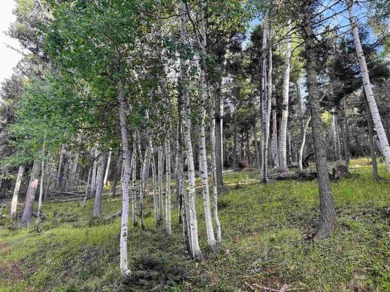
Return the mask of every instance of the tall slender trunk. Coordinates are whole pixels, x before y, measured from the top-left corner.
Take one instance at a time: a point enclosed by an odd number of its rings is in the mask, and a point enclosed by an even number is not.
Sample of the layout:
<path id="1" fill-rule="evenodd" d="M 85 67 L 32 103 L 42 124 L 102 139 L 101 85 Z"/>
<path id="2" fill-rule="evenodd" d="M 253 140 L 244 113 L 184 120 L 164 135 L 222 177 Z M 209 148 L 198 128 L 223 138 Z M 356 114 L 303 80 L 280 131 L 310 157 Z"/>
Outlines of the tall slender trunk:
<path id="1" fill-rule="evenodd" d="M 257 136 L 257 129 L 256 125 L 257 123 L 256 120 L 253 126 L 253 132 L 255 144 L 255 146 L 256 160 L 258 169 L 260 170 L 261 168 L 260 151 L 259 150 Z"/>
<path id="2" fill-rule="evenodd" d="M 116 165 L 114 169 L 113 180 L 112 186 L 111 188 L 112 196 L 115 197 L 116 195 L 117 186 L 118 176 L 120 176 L 119 172 L 121 172 L 122 166 L 122 162 L 123 160 L 121 155 L 118 155 L 115 161 L 115 165 Z"/>
<path id="3" fill-rule="evenodd" d="M 166 230 L 168 234 L 172 234 L 171 209 L 171 158 L 170 160 L 171 155 L 170 142 L 168 137 L 165 142 L 166 163 L 166 197 L 165 195 L 166 200 L 165 204 L 166 208 L 165 214 L 166 216 L 166 220 L 165 218 L 166 224 Z"/>
<path id="4" fill-rule="evenodd" d="M 25 168 L 25 167 L 23 164 L 19 166 L 19 168 L 18 173 L 15 185 L 12 199 L 11 203 L 10 218 L 11 221 L 16 218 L 17 212 L 18 197 L 22 180 Z"/>
<path id="5" fill-rule="evenodd" d="M 63 165 L 63 158 L 65 150 L 65 146 L 66 145 L 62 144 L 60 152 L 60 154 L 58 166 L 56 178 L 56 188 L 59 189 L 61 185 L 61 172 Z"/>
<path id="6" fill-rule="evenodd" d="M 372 171 L 373 176 L 375 179 L 379 179 L 378 169 L 377 165 L 375 149 L 374 138 L 374 127 L 372 119 L 370 112 L 369 105 L 366 97 L 364 95 L 363 99 L 364 98 L 366 109 L 365 107 L 366 112 L 366 116 L 368 125 L 369 146 L 371 159 Z"/>
<path id="7" fill-rule="evenodd" d="M 277 120 L 276 102 L 276 98 L 275 94 L 273 94 L 272 99 L 272 137 L 271 141 L 272 147 L 272 153 L 274 165 L 275 168 L 279 169 L 280 166 L 279 161 L 279 150 L 278 139 Z"/>
<path id="8" fill-rule="evenodd" d="M 88 195 L 89 187 L 90 189 L 90 184 L 92 173 L 92 168 L 90 168 L 89 171 L 87 181 L 86 187 L 84 195 L 84 198 L 82 204 L 82 208 L 86 207 L 85 206 Z"/>
<path id="9" fill-rule="evenodd" d="M 210 132 L 211 134 L 211 138 L 210 136 L 212 150 L 211 153 L 211 157 L 213 176 L 213 214 L 216 230 L 216 235 L 217 247 L 218 249 L 222 239 L 221 226 L 219 219 L 218 212 L 218 189 L 217 168 L 216 154 L 219 152 L 214 151 L 217 143 L 217 140 L 215 136 L 216 131 L 214 131 L 217 126 L 217 125 L 214 119 L 212 123 L 212 128 Z M 212 111 L 211 116 L 214 115 Z"/>
<path id="10" fill-rule="evenodd" d="M 163 179 L 164 165 L 163 154 L 163 150 L 162 146 L 158 146 L 158 164 L 157 162 L 158 167 L 157 171 L 158 181 L 158 187 L 157 208 L 157 212 L 158 216 L 157 217 L 157 221 L 159 225 L 162 224 L 163 218 Z"/>
<path id="11" fill-rule="evenodd" d="M 287 128 L 289 108 L 289 96 L 290 74 L 290 70 L 291 48 L 291 41 L 290 34 L 288 34 L 286 41 L 285 64 L 284 68 L 283 87 L 282 113 L 281 125 L 280 138 L 280 172 L 288 172 L 287 159 Z M 289 20 L 288 29 L 290 32 L 291 28 L 291 20 Z"/>
<path id="12" fill-rule="evenodd" d="M 153 152 L 153 148 L 151 148 L 152 156 L 152 163 L 151 161 L 152 169 L 152 177 L 153 197 L 153 208 L 155 220 L 156 227 L 159 223 L 158 208 L 158 194 L 157 190 L 158 186 L 157 179 L 156 168 L 155 153 Z"/>
<path id="13" fill-rule="evenodd" d="M 133 226 L 137 226 L 138 224 L 136 211 L 137 209 L 137 187 L 136 183 L 137 171 L 137 158 L 138 160 L 137 152 L 136 139 L 137 141 L 137 136 L 134 132 L 133 137 L 133 153 L 131 161 L 132 181 L 132 188 L 131 192 L 132 204 L 132 222 Z"/>
<path id="14" fill-rule="evenodd" d="M 94 152 L 94 159 L 92 171 L 91 185 L 90 192 L 90 197 L 94 197 L 96 193 L 96 187 L 97 173 L 98 163 L 97 159 L 99 154 L 98 150 L 95 149 L 93 152 Z"/>
<path id="15" fill-rule="evenodd" d="M 232 114 L 234 115 L 233 122 L 233 142 L 232 159 L 232 164 L 233 170 L 236 170 L 238 166 L 237 161 L 237 108 L 236 108 L 234 113 Z"/>
<path id="16" fill-rule="evenodd" d="M 268 20 L 266 19 L 264 20 L 263 33 L 262 56 L 262 90 L 261 94 L 262 126 L 261 128 L 262 132 L 262 137 L 261 141 L 262 151 L 262 159 L 261 180 L 262 184 L 268 182 L 268 148 L 269 128 L 268 103 L 267 80 L 267 59 L 266 54 L 268 34 Z"/>
<path id="17" fill-rule="evenodd" d="M 344 96 L 343 105 L 343 128 L 342 126 L 343 131 L 342 131 L 344 151 L 344 155 L 347 167 L 349 166 L 350 157 L 349 142 L 349 129 L 347 113 L 345 97 Z"/>
<path id="18" fill-rule="evenodd" d="M 98 167 L 97 165 L 96 183 L 95 202 L 94 200 L 93 217 L 96 218 L 100 218 L 101 214 L 101 204 L 103 191 L 104 181 L 104 173 L 106 161 L 106 154 L 104 153 L 103 152 L 99 158 Z"/>
<path id="19" fill-rule="evenodd" d="M 146 192 L 147 180 L 149 175 L 150 155 L 151 157 L 150 143 L 148 143 L 148 145 L 145 151 L 141 172 L 141 181 L 140 198 L 139 211 L 140 215 L 141 227 L 144 231 L 145 230 L 144 219 L 144 201 L 146 196 Z M 141 148 L 140 150 L 139 148 L 140 152 L 141 154 Z M 139 145 L 140 147 L 140 142 Z"/>
<path id="20" fill-rule="evenodd" d="M 44 190 L 43 186 L 45 173 L 45 160 L 44 160 L 46 141 L 46 135 L 45 133 L 44 138 L 41 154 L 42 154 L 41 169 L 41 174 L 39 186 L 40 187 L 39 194 L 38 206 L 37 215 L 37 221 L 36 228 L 37 232 L 40 232 L 41 231 L 40 226 L 41 220 L 41 216 L 42 202 Z"/>
<path id="21" fill-rule="evenodd" d="M 390 172 L 390 145 L 384 128 L 382 122 L 381 118 L 375 98 L 369 76 L 369 72 L 367 66 L 365 57 L 360 40 L 359 34 L 358 27 L 356 20 L 353 13 L 353 0 L 347 0 L 348 11 L 349 15 L 349 19 L 352 26 L 352 35 L 353 33 L 354 44 L 359 61 L 360 68 L 363 81 L 364 88 L 366 96 L 369 106 L 371 114 L 373 120 L 380 144 L 386 163 L 387 171 Z"/>
<path id="22" fill-rule="evenodd" d="M 201 12 L 200 30 L 201 38 L 200 45 L 202 50 L 203 56 L 201 59 L 200 70 L 200 77 L 201 99 L 200 106 L 201 114 L 201 118 L 199 130 L 200 161 L 201 169 L 201 174 L 203 190 L 203 200 L 205 216 L 207 239 L 209 245 L 214 252 L 218 252 L 218 248 L 214 233 L 211 208 L 209 184 L 208 179 L 208 167 L 207 158 L 205 125 L 206 119 L 206 101 L 208 97 L 208 90 L 206 70 L 206 65 L 207 66 L 205 58 L 207 54 L 207 44 L 205 10 L 205 8 L 202 3 Z M 218 154 L 220 158 L 220 153 L 218 153 Z"/>
<path id="23" fill-rule="evenodd" d="M 222 189 L 223 185 L 223 178 L 222 174 L 223 164 L 222 141 L 222 133 L 223 129 L 221 109 L 221 94 L 222 96 L 221 90 L 222 80 L 218 82 L 215 98 L 215 106 L 214 104 L 215 112 L 214 116 L 215 128 L 215 149 L 216 165 L 216 169 L 217 187 Z"/>
<path id="24" fill-rule="evenodd" d="M 306 62 L 307 84 L 312 121 L 312 128 L 316 158 L 317 177 L 319 190 L 320 206 L 320 215 L 319 226 L 314 238 L 317 239 L 322 239 L 328 237 L 337 224 L 337 217 L 334 206 L 332 192 L 330 186 L 330 181 L 327 167 L 326 146 L 325 139 L 321 117 L 320 98 L 317 83 L 316 59 L 315 36 L 312 29 L 312 14 L 310 10 L 310 4 L 308 3 L 303 7 L 306 13 L 304 22 L 305 38 L 305 52 Z"/>
<path id="25" fill-rule="evenodd" d="M 302 141 L 299 154 L 299 168 L 302 173 L 303 171 L 303 167 L 302 163 L 303 161 L 303 157 L 306 140 L 306 136 L 308 127 L 311 120 L 311 117 L 309 117 L 303 129 L 302 137 Z"/>
<path id="26" fill-rule="evenodd" d="M 338 126 L 338 113 L 337 108 L 335 105 L 332 109 L 332 127 L 333 141 L 334 156 L 334 160 L 341 160 L 340 145 L 339 141 Z"/>
<path id="27" fill-rule="evenodd" d="M 184 108 L 183 110 L 185 118 L 184 136 L 186 150 L 188 169 L 189 192 L 188 205 L 189 213 L 188 215 L 189 219 L 190 241 L 191 250 L 192 254 L 192 258 L 198 261 L 202 260 L 203 256 L 199 244 L 196 205 L 195 173 L 194 155 L 191 137 L 191 129 L 192 125 L 191 120 L 191 107 L 189 95 L 186 86 L 186 72 L 184 66 L 184 61 L 181 57 L 181 78 L 183 93 L 183 104 Z M 186 29 L 186 13 L 191 13 L 186 8 L 185 2 L 181 0 L 181 9 L 180 13 L 181 17 L 181 39 L 183 44 L 187 42 Z"/>
<path id="28" fill-rule="evenodd" d="M 24 205 L 24 210 L 20 224 L 23 226 L 23 225 L 30 224 L 32 219 L 33 206 L 35 198 L 37 188 L 38 188 L 40 169 L 40 164 L 38 160 L 35 160 L 33 166 L 30 177 L 30 179 Z"/>
<path id="29" fill-rule="evenodd" d="M 111 149 L 109 152 L 107 163 L 105 170 L 104 181 L 104 185 L 106 186 L 108 182 L 108 177 L 110 168 L 112 153 Z"/>
<path id="30" fill-rule="evenodd" d="M 128 229 L 129 205 L 129 185 L 131 169 L 130 168 L 131 161 L 130 158 L 130 151 L 128 141 L 128 132 L 126 126 L 127 123 L 126 118 L 124 92 L 121 83 L 118 86 L 119 115 L 120 120 L 121 136 L 121 140 L 123 155 L 123 162 L 124 170 L 122 182 L 122 189 L 123 193 L 122 200 L 121 231 L 120 238 L 120 269 L 122 276 L 130 276 L 131 272 L 128 266 L 128 253 L 127 249 Z"/>

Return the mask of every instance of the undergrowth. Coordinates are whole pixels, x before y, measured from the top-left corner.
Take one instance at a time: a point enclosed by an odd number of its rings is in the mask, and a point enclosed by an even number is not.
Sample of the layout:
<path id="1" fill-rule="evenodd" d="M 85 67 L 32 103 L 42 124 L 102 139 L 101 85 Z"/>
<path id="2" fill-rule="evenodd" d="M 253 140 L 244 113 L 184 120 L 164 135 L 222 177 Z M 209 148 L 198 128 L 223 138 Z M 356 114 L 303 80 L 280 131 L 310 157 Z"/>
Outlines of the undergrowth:
<path id="1" fill-rule="evenodd" d="M 207 248 L 202 202 L 198 201 L 199 229 L 201 244 L 206 260 L 200 263 L 192 262 L 186 252 L 182 241 L 181 227 L 177 222 L 177 212 L 173 213 L 174 231 L 172 236 L 166 235 L 162 226 L 156 228 L 152 214 L 148 212 L 145 220 L 146 231 L 130 227 L 129 240 L 129 265 L 136 277 L 131 282 L 121 279 L 119 271 L 119 246 L 120 218 L 113 221 L 103 219 L 120 210 L 121 198 L 106 197 L 103 202 L 102 220 L 91 220 L 93 201 L 88 201 L 84 210 L 78 202 L 44 204 L 44 211 L 48 215 L 42 226 L 42 232 L 38 233 L 33 229 L 20 229 L 15 225 L 9 223 L 7 218 L 0 219 L 0 291 L 150 291 L 215 291 L 260 290 L 264 287 L 279 289 L 285 284 L 293 291 L 390 291 L 390 219 L 385 210 L 390 207 L 390 183 L 385 180 L 374 181 L 370 173 L 370 166 L 362 159 L 351 162 L 352 178 L 331 182 L 339 221 L 337 228 L 329 239 L 314 242 L 310 239 L 318 223 L 318 191 L 316 181 L 283 181 L 260 185 L 257 172 L 226 173 L 224 177 L 227 187 L 218 199 L 219 214 L 223 230 L 223 241 L 220 254 L 213 254 Z M 379 175 L 389 179 L 382 164 Z"/>

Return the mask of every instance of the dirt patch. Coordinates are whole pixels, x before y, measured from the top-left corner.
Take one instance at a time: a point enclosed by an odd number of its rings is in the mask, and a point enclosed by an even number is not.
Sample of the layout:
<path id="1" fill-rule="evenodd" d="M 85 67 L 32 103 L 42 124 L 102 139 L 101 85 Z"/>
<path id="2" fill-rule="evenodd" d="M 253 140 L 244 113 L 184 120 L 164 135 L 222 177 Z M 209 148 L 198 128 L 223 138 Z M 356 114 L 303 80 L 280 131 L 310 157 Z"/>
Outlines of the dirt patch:
<path id="1" fill-rule="evenodd" d="M 11 283 L 15 283 L 20 282 L 23 278 L 23 273 L 21 268 L 18 263 L 12 262 L 2 262 L 0 265 L 0 279 L 3 279 Z"/>

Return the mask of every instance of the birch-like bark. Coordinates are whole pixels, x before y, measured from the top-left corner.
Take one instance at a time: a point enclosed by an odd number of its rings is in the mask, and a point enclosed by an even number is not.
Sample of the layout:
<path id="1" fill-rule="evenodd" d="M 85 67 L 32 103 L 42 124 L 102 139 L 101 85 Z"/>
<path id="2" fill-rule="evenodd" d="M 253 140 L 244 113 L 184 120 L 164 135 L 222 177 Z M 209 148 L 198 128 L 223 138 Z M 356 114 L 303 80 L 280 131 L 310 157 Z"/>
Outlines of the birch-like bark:
<path id="1" fill-rule="evenodd" d="M 127 249 L 128 229 L 129 205 L 129 190 L 130 172 L 131 174 L 130 165 L 131 164 L 130 157 L 130 151 L 128 141 L 128 132 L 126 126 L 126 119 L 124 93 L 122 86 L 119 83 L 118 88 L 119 114 L 120 120 L 121 135 L 121 139 L 123 155 L 123 162 L 124 170 L 122 182 L 122 189 L 123 193 L 122 200 L 121 232 L 120 237 L 120 269 L 122 276 L 130 276 L 131 272 L 128 266 L 128 256 Z"/>
<path id="2" fill-rule="evenodd" d="M 207 158 L 205 125 L 206 117 L 206 102 L 208 95 L 207 81 L 206 70 L 206 62 L 205 57 L 207 53 L 207 47 L 206 24 L 204 9 L 203 3 L 201 9 L 201 14 L 200 29 L 201 39 L 200 43 L 203 55 L 203 58 L 201 58 L 200 71 L 200 78 L 201 100 L 200 102 L 201 118 L 199 130 L 200 163 L 201 167 L 201 175 L 203 190 L 203 202 L 204 206 L 207 240 L 209 245 L 214 252 L 218 252 L 218 248 L 214 233 L 214 228 L 213 228 L 211 207 L 210 196 L 209 184 L 208 179 L 208 167 Z"/>
<path id="3" fill-rule="evenodd" d="M 25 167 L 23 164 L 19 166 L 19 168 L 18 173 L 15 185 L 12 199 L 11 203 L 10 218 L 11 221 L 16 218 L 17 212 L 18 197 L 22 180 L 25 168 Z"/>
<path id="4" fill-rule="evenodd" d="M 157 190 L 158 186 L 157 182 L 156 167 L 155 156 L 153 150 L 153 148 L 151 148 L 152 153 L 152 164 L 151 162 L 152 168 L 152 178 L 153 196 L 153 206 L 155 221 L 156 227 L 159 223 L 158 210 L 158 194 Z"/>
<path id="5" fill-rule="evenodd" d="M 352 27 L 352 31 L 354 42 L 354 44 L 359 61 L 360 68 L 363 81 L 363 84 L 367 100 L 368 101 L 371 114 L 375 127 L 381 148 L 383 154 L 385 159 L 387 170 L 390 174 L 390 145 L 384 128 L 376 101 L 373 92 L 365 57 L 362 47 L 359 35 L 358 26 L 355 18 L 353 12 L 353 0 L 347 0 L 348 11 L 349 15 L 349 19 Z"/>
<path id="6" fill-rule="evenodd" d="M 191 107 L 189 95 L 185 84 L 186 76 L 186 72 L 184 66 L 184 59 L 181 57 L 181 75 L 183 103 L 183 110 L 185 118 L 184 136 L 186 151 L 188 170 L 189 192 L 188 206 L 189 212 L 190 245 L 191 246 L 192 258 L 198 261 L 204 260 L 199 244 L 196 205 L 195 171 L 194 160 L 194 155 L 191 137 L 191 129 L 192 125 L 191 120 Z M 181 9 L 180 13 L 181 17 L 181 39 L 183 44 L 187 43 L 186 26 L 187 17 L 185 15 L 191 11 L 187 11 L 185 2 L 181 0 Z"/>
<path id="7" fill-rule="evenodd" d="M 217 170 L 216 153 L 219 153 L 215 151 L 214 151 L 217 142 L 215 138 L 215 132 L 216 134 L 215 127 L 217 126 L 215 120 L 213 120 L 212 124 L 212 128 L 210 132 L 210 137 L 212 149 L 211 154 L 212 167 L 213 175 L 213 214 L 216 230 L 216 234 L 217 248 L 219 248 L 219 246 L 222 240 L 221 225 L 219 220 L 218 211 L 218 187 Z M 212 113 L 211 117 L 214 114 Z"/>
<path id="8" fill-rule="evenodd" d="M 256 127 L 257 122 L 255 121 L 253 128 L 253 132 L 255 144 L 255 148 L 256 158 L 257 166 L 260 171 L 261 168 L 261 164 L 260 153 L 258 145 L 257 134 L 257 125 Z"/>
<path id="9" fill-rule="evenodd" d="M 215 97 L 215 104 L 214 106 L 215 110 L 215 114 L 212 116 L 214 120 L 215 124 L 215 149 L 216 165 L 217 185 L 218 189 L 223 187 L 223 178 L 222 174 L 223 164 L 223 154 L 222 150 L 223 138 L 223 125 L 222 120 L 221 105 L 222 93 L 221 91 L 222 81 L 219 81 L 217 87 Z"/>
<path id="10" fill-rule="evenodd" d="M 96 218 L 100 218 L 101 214 L 101 204 L 103 191 L 104 183 L 104 173 L 106 161 L 106 154 L 102 153 L 99 158 L 98 167 L 97 165 L 96 183 L 95 202 L 94 200 L 93 217 Z"/>
<path id="11" fill-rule="evenodd" d="M 31 223 L 32 218 L 33 206 L 37 189 L 38 188 L 39 180 L 40 169 L 40 165 L 39 161 L 35 160 L 33 166 L 31 173 L 30 178 L 29 184 L 25 200 L 24 210 L 20 224 L 23 226 L 27 224 L 27 225 Z"/>
<path id="12" fill-rule="evenodd" d="M 139 212 L 141 224 L 141 228 L 145 231 L 144 218 L 144 202 L 146 195 L 146 191 L 147 181 L 149 174 L 149 169 L 151 152 L 150 149 L 151 147 L 149 142 L 148 145 L 145 151 L 141 172 L 141 182 L 140 197 Z M 139 142 L 139 146 L 140 148 L 140 144 Z M 150 139 L 149 136 L 148 139 Z"/>
<path id="13" fill-rule="evenodd" d="M 262 151 L 262 159 L 261 178 L 261 182 L 265 184 L 268 180 L 268 146 L 269 128 L 268 103 L 267 80 L 267 59 L 266 54 L 268 34 L 268 21 L 266 18 L 264 21 L 263 32 L 262 55 L 262 77 L 261 75 L 262 82 L 261 103 L 262 119 L 262 123 L 261 127 L 262 133 L 261 145 Z"/>
<path id="14" fill-rule="evenodd" d="M 275 169 L 279 169 L 280 165 L 279 160 L 279 150 L 278 139 L 277 120 L 276 102 L 276 98 L 275 94 L 273 94 L 272 99 L 272 137 L 271 141 L 272 147 L 272 153 L 274 164 Z"/>
<path id="15" fill-rule="evenodd" d="M 104 185 L 106 186 L 108 182 L 108 177 L 110 168 L 112 153 L 111 149 L 109 152 L 107 163 L 107 165 L 105 169 L 104 181 Z"/>
<path id="16" fill-rule="evenodd" d="M 289 33 L 286 40 L 285 61 L 283 83 L 283 92 L 282 109 L 282 113 L 280 137 L 280 172 L 288 172 L 287 159 L 287 128 L 289 108 L 289 89 L 290 79 L 291 43 L 291 38 Z M 292 30 L 291 29 L 291 20 L 289 20 L 288 31 Z"/>
<path id="17" fill-rule="evenodd" d="M 166 188 L 165 205 L 166 209 L 165 211 L 166 219 L 165 217 L 166 230 L 168 234 L 172 234 L 171 205 L 171 158 L 170 160 L 171 154 L 171 150 L 169 138 L 167 138 L 165 142 L 166 163 Z"/>
<path id="18" fill-rule="evenodd" d="M 163 149 L 160 145 L 158 148 L 158 161 L 157 165 L 158 169 L 157 168 L 158 184 L 158 188 L 157 207 L 157 215 L 158 213 L 157 220 L 158 224 L 161 225 L 163 220 L 163 166 L 164 162 L 163 157 Z"/>
<path id="19" fill-rule="evenodd" d="M 72 161 L 69 172 L 69 179 L 68 183 L 69 185 L 68 187 L 72 188 L 70 189 L 75 189 L 74 186 L 74 185 L 76 181 L 78 164 L 79 157 L 79 153 L 75 153 L 72 159 Z"/>
<path id="20" fill-rule="evenodd" d="M 333 141 L 334 156 L 334 160 L 341 160 L 340 144 L 339 135 L 339 130 L 337 118 L 338 118 L 338 113 L 337 108 L 335 105 L 332 109 L 332 127 Z"/>
<path id="21" fill-rule="evenodd" d="M 131 193 L 132 203 L 132 222 L 133 226 L 137 226 L 138 224 L 136 211 L 137 209 L 137 187 L 136 183 L 137 167 L 137 158 L 138 160 L 137 153 L 137 144 L 136 139 L 137 141 L 137 136 L 134 132 L 133 137 L 133 153 L 131 161 L 132 181 L 132 189 Z"/>

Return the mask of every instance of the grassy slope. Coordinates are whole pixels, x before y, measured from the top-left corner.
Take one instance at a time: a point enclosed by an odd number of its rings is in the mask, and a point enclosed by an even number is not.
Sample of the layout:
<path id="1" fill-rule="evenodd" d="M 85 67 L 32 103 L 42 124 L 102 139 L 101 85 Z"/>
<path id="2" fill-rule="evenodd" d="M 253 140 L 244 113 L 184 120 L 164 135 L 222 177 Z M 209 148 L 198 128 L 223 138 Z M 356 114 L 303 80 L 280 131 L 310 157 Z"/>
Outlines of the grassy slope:
<path id="1" fill-rule="evenodd" d="M 156 287 L 169 289 L 173 291 L 188 290 L 210 290 L 229 291 L 244 290 L 250 286 L 258 290 L 262 287 L 280 288 L 287 283 L 292 290 L 311 291 L 346 291 L 356 289 L 360 291 L 390 291 L 390 218 L 385 214 L 386 207 L 390 207 L 390 182 L 376 182 L 371 178 L 369 166 L 358 166 L 353 170 L 361 175 L 357 177 L 332 183 L 339 219 L 339 225 L 333 236 L 327 240 L 316 242 L 304 239 L 313 232 L 318 214 L 318 194 L 316 182 L 301 182 L 289 181 L 277 182 L 262 186 L 257 183 L 257 174 L 253 172 L 226 174 L 225 181 L 231 186 L 229 191 L 220 196 L 220 218 L 223 230 L 223 243 L 220 255 L 210 254 L 206 247 L 204 223 L 200 204 L 199 208 L 201 245 L 208 261 L 196 263 L 189 260 L 183 248 L 179 224 L 174 225 L 175 234 L 171 238 L 155 227 L 150 211 L 147 215 L 147 231 L 143 232 L 136 228 L 129 233 L 129 247 L 130 267 L 137 272 L 137 281 L 130 283 L 120 281 L 118 265 L 119 251 L 118 241 L 120 224 L 119 219 L 113 222 L 95 221 L 89 219 L 92 212 L 92 200 L 83 210 L 77 202 L 45 205 L 44 210 L 49 216 L 43 225 L 43 232 L 38 234 L 33 230 L 16 230 L 4 219 L 0 219 L 0 291 L 121 291 L 146 290 Z M 106 198 L 103 204 L 104 217 L 120 209 L 120 199 Z M 353 164 L 364 164 L 366 159 Z M 380 173 L 385 176 L 383 166 Z"/>

